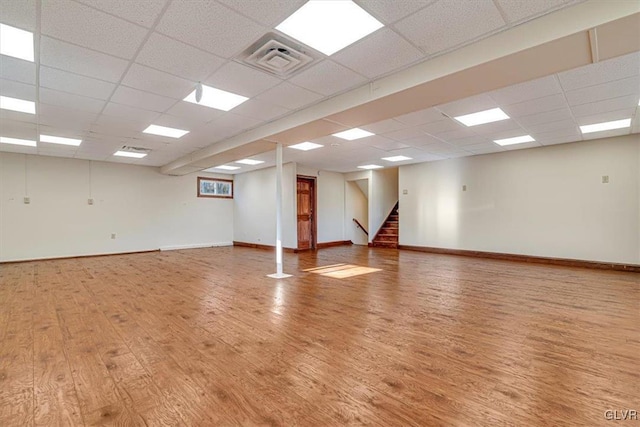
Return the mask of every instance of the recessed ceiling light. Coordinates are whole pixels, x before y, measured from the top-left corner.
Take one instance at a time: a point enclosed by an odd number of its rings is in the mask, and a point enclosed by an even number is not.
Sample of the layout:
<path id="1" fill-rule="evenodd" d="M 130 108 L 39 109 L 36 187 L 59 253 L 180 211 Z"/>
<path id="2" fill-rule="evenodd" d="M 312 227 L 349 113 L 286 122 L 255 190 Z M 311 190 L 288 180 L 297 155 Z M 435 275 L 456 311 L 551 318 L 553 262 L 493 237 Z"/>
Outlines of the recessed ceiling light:
<path id="1" fill-rule="evenodd" d="M 179 138 L 190 132 L 189 131 L 167 127 L 155 125 L 151 125 L 142 132 L 145 133 L 163 136 L 174 138 Z"/>
<path id="2" fill-rule="evenodd" d="M 382 160 L 384 160 L 392 162 L 396 162 L 408 160 L 412 160 L 412 158 L 406 156 L 400 155 L 396 156 L 382 158 Z"/>
<path id="3" fill-rule="evenodd" d="M 20 139 L 7 137 L 0 137 L 0 143 L 16 145 L 27 146 L 32 147 L 36 147 L 37 145 L 36 141 Z"/>
<path id="4" fill-rule="evenodd" d="M 354 128 L 349 130 L 333 134 L 333 136 L 347 140 L 354 140 L 370 136 L 375 135 L 375 134 L 359 128 Z"/>
<path id="5" fill-rule="evenodd" d="M 34 48 L 33 33 L 13 27 L 4 24 L 0 24 L 0 54 L 34 62 Z"/>
<path id="6" fill-rule="evenodd" d="M 264 163 L 264 161 L 259 160 L 247 159 L 243 159 L 235 162 L 236 163 L 248 165 L 256 165 Z"/>
<path id="7" fill-rule="evenodd" d="M 148 153 L 140 153 L 125 151 L 118 151 L 113 155 L 116 156 L 126 157 L 135 158 L 143 158 L 148 155 L 146 154 Z"/>
<path id="8" fill-rule="evenodd" d="M 35 114 L 35 103 L 31 101 L 24 100 L 5 96 L 0 96 L 0 109 L 4 109 L 9 110 L 26 113 Z"/>
<path id="9" fill-rule="evenodd" d="M 376 169 L 383 168 L 383 166 L 372 164 L 368 164 L 370 165 L 366 165 L 358 166 L 358 168 L 363 169 Z"/>
<path id="10" fill-rule="evenodd" d="M 509 138 L 504 139 L 494 140 L 495 143 L 501 146 L 504 146 L 517 144 L 536 141 L 535 140 L 535 139 L 529 135 L 523 135 L 525 136 L 521 136 Z"/>
<path id="11" fill-rule="evenodd" d="M 583 134 L 603 131 L 610 130 L 619 129 L 631 126 L 631 119 L 622 119 L 624 120 L 619 120 L 600 123 L 588 125 L 580 126 L 580 129 Z"/>
<path id="12" fill-rule="evenodd" d="M 76 139 L 60 137 L 48 135 L 44 135 L 40 134 L 40 141 L 50 143 L 59 144 L 63 145 L 78 146 L 82 143 L 82 139 Z"/>
<path id="13" fill-rule="evenodd" d="M 327 55 L 331 55 L 382 27 L 381 23 L 352 1 L 336 1 L 310 0 L 279 25 L 276 29 Z"/>
<path id="14" fill-rule="evenodd" d="M 214 167 L 214 169 L 229 170 L 235 170 L 240 169 L 240 167 L 227 165 L 222 165 Z"/>
<path id="15" fill-rule="evenodd" d="M 298 150 L 307 151 L 323 147 L 323 145 L 310 142 L 303 142 L 298 144 L 287 146 L 290 148 L 296 149 Z"/>
<path id="16" fill-rule="evenodd" d="M 184 101 L 224 111 L 228 111 L 248 100 L 249 98 L 229 92 L 204 85 L 202 85 L 202 96 L 199 103 L 196 99 L 196 89 L 186 97 Z"/>
<path id="17" fill-rule="evenodd" d="M 473 126 L 478 125 L 509 119 L 510 117 L 506 114 L 499 108 L 495 108 L 493 109 L 487 110 L 479 112 L 456 117 L 454 117 L 456 120 L 467 126 Z"/>

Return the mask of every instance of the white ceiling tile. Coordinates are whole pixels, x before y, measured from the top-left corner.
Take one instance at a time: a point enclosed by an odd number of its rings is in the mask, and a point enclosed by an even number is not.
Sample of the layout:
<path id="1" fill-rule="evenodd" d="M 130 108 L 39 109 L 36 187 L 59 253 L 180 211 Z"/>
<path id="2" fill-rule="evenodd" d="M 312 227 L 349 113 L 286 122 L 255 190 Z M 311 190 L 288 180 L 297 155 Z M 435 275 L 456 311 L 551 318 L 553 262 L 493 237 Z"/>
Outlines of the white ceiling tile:
<path id="1" fill-rule="evenodd" d="M 631 77 L 588 87 L 566 92 L 566 98 L 571 106 L 609 99 L 629 95 L 634 95 L 637 99 L 640 95 L 640 76 L 635 76 Z"/>
<path id="2" fill-rule="evenodd" d="M 42 65 L 60 69 L 82 75 L 112 82 L 118 82 L 122 76 L 128 65 L 127 61 L 116 57 L 47 37 L 41 37 L 40 52 L 40 61 Z"/>
<path id="3" fill-rule="evenodd" d="M 0 151 L 2 152 L 6 152 L 24 154 L 37 154 L 37 148 L 35 147 L 30 147 L 17 145 L 7 144 L 0 144 Z"/>
<path id="4" fill-rule="evenodd" d="M 498 107 L 498 104 L 487 94 L 481 94 L 444 104 L 436 106 L 437 110 L 442 112 L 453 118 L 454 117 L 478 112 Z"/>
<path id="5" fill-rule="evenodd" d="M 37 137 L 37 125 L 35 122 L 31 123 L 13 120 L 2 117 L 0 120 L 0 128 L 2 131 L 2 136 L 12 137 L 24 139 L 28 139 L 35 140 Z"/>
<path id="6" fill-rule="evenodd" d="M 281 80 L 268 74 L 238 63 L 231 61 L 225 64 L 216 72 L 206 79 L 205 83 L 213 87 L 224 90 L 250 98 L 254 97 L 260 93 L 281 83 Z"/>
<path id="7" fill-rule="evenodd" d="M 445 118 L 441 112 L 434 108 L 430 108 L 399 116 L 394 118 L 397 121 L 409 126 L 414 126 L 441 121 Z"/>
<path id="8" fill-rule="evenodd" d="M 394 118 L 385 120 L 363 126 L 359 126 L 363 129 L 376 134 L 385 134 L 394 131 L 402 129 L 406 127 L 406 125 L 397 121 Z"/>
<path id="9" fill-rule="evenodd" d="M 428 136 L 417 127 L 407 127 L 398 130 L 386 133 L 383 135 L 389 138 L 399 141 L 403 141 L 412 139 L 417 138 L 422 138 L 426 139 L 431 137 Z"/>
<path id="10" fill-rule="evenodd" d="M 218 0 L 222 3 L 242 14 L 268 27 L 274 27 L 278 25 L 299 8 L 307 1 L 304 0 L 271 0 L 267 1 L 261 0 L 244 0 L 240 1 L 234 0 Z"/>
<path id="11" fill-rule="evenodd" d="M 37 123 L 38 116 L 36 115 L 4 109 L 0 109 L 0 118 L 2 123 L 10 122 L 17 123 L 33 124 Z M 39 111 L 39 109 L 36 105 L 36 111 Z M 0 127 L 0 131 L 5 129 Z"/>
<path id="12" fill-rule="evenodd" d="M 558 74 L 560 82 L 564 90 L 567 91 L 600 84 L 638 75 L 640 74 L 640 52 L 635 52 L 630 54 L 616 58 L 588 65 Z"/>
<path id="13" fill-rule="evenodd" d="M 137 64 L 133 64 L 126 74 L 121 84 L 133 88 L 138 89 L 179 100 L 184 98 L 195 89 L 195 83 L 154 69 Z"/>
<path id="14" fill-rule="evenodd" d="M 30 84 L 26 84 L 10 80 L 0 79 L 0 94 L 11 97 L 25 100 L 36 101 L 36 87 Z"/>
<path id="15" fill-rule="evenodd" d="M 535 141 L 532 142 L 524 143 L 508 145 L 502 148 L 506 151 L 511 151 L 530 148 L 540 147 L 541 145 L 539 142 Z"/>
<path id="16" fill-rule="evenodd" d="M 355 0 L 356 3 L 383 23 L 387 25 L 416 12 L 420 9 L 434 2 L 436 0 L 395 0 L 391 2 L 378 0 Z"/>
<path id="17" fill-rule="evenodd" d="M 605 112 L 587 116 L 576 117 L 576 121 L 578 125 L 586 125 L 618 120 L 632 118 L 636 111 L 636 106 L 634 108 Z"/>
<path id="18" fill-rule="evenodd" d="M 573 136 L 568 136 L 563 136 L 553 138 L 543 139 L 539 141 L 543 146 L 556 145 L 560 144 L 577 142 L 578 141 L 582 141 L 580 137 L 577 138 Z"/>
<path id="19" fill-rule="evenodd" d="M 342 50 L 338 53 L 332 56 L 333 60 L 346 66 L 357 72 L 370 78 L 374 78 L 395 70 L 403 68 L 423 57 L 422 53 L 416 48 L 390 29 L 383 28 L 366 37 L 362 40 Z"/>
<path id="20" fill-rule="evenodd" d="M 509 132 L 513 131 L 520 132 L 520 136 L 525 133 L 524 129 L 514 120 L 503 120 L 497 122 L 489 123 L 472 127 L 473 132 L 478 135 L 485 135 L 489 136 L 493 139 L 499 135 L 505 132 Z"/>
<path id="21" fill-rule="evenodd" d="M 103 139 L 106 137 L 117 140 L 128 137 L 141 137 L 141 131 L 146 128 L 149 124 L 144 122 L 123 119 L 105 115 L 100 115 L 94 124 L 93 122 L 89 129 L 92 136 L 98 139 Z"/>
<path id="22" fill-rule="evenodd" d="M 499 105 L 508 105 L 551 95 L 562 93 L 562 89 L 555 75 L 553 75 L 507 87 L 488 93 Z"/>
<path id="23" fill-rule="evenodd" d="M 537 124 L 528 126 L 527 125 L 526 129 L 530 134 L 537 133 L 542 133 L 554 131 L 569 130 L 577 131 L 578 127 L 573 119 L 569 119 L 567 120 L 553 121 L 553 122 Z"/>
<path id="24" fill-rule="evenodd" d="M 265 101 L 254 99 L 250 99 L 233 109 L 233 113 L 247 117 L 249 117 L 263 121 L 269 121 L 286 114 L 290 112 L 288 109 L 274 105 Z"/>
<path id="25" fill-rule="evenodd" d="M 461 2 L 454 0 L 441 0 L 398 22 L 395 26 L 399 32 L 426 52 L 431 54 L 443 51 L 461 44 L 467 44 L 481 36 L 506 25 L 494 3 L 490 0 L 478 0 Z"/>
<path id="26" fill-rule="evenodd" d="M 243 16 L 223 5 L 209 1 L 174 1 L 168 8 L 157 27 L 157 31 L 225 58 L 231 58 L 239 53 L 266 32 L 266 28 Z"/>
<path id="27" fill-rule="evenodd" d="M 0 56 L 0 78 L 16 81 L 28 84 L 35 84 L 36 80 L 36 65 L 35 63 L 7 56 Z"/>
<path id="28" fill-rule="evenodd" d="M 111 0 L 107 1 L 99 0 L 76 0 L 88 5 L 127 20 L 146 27 L 151 27 L 160 13 L 167 0 Z"/>
<path id="29" fill-rule="evenodd" d="M 222 111 L 187 102 L 178 102 L 166 112 L 167 114 L 184 119 L 192 126 L 198 126 L 204 124 L 225 113 Z"/>
<path id="30" fill-rule="evenodd" d="M 559 121 L 565 120 L 573 118 L 571 111 L 568 107 L 564 107 L 556 110 L 545 111 L 540 113 L 533 114 L 517 118 L 518 123 L 520 123 L 523 127 L 527 128 L 532 125 L 550 123 L 550 122 Z"/>
<path id="31" fill-rule="evenodd" d="M 403 139 L 402 142 L 409 145 L 413 147 L 419 147 L 431 144 L 439 143 L 443 141 L 430 135 L 422 134 L 423 135 L 408 139 Z"/>
<path id="32" fill-rule="evenodd" d="M 553 11 L 585 0 L 496 0 L 509 21 L 511 23 L 517 22 Z"/>
<path id="33" fill-rule="evenodd" d="M 47 67 L 40 66 L 40 83 L 41 87 L 53 89 L 104 100 L 108 99 L 116 86 L 112 83 L 74 74 L 68 72 Z"/>
<path id="34" fill-rule="evenodd" d="M 368 146 L 377 148 L 383 150 L 393 150 L 406 148 L 410 148 L 410 146 L 406 144 L 399 142 L 395 140 L 376 135 L 377 136 L 372 136 L 365 139 L 359 140 L 361 144 Z"/>
<path id="35" fill-rule="evenodd" d="M 522 102 L 502 107 L 503 111 L 512 118 L 516 118 L 539 113 L 566 108 L 568 104 L 562 94 L 557 94 Z"/>
<path id="36" fill-rule="evenodd" d="M 453 139 L 447 140 L 448 143 L 460 149 L 466 149 L 467 146 L 475 145 L 485 143 L 491 142 L 490 138 L 486 136 L 474 135 L 474 136 L 457 139 Z"/>
<path id="37" fill-rule="evenodd" d="M 36 28 L 36 0 L 0 0 L 0 12 L 1 22 L 15 27 L 33 32 Z"/>
<path id="38" fill-rule="evenodd" d="M 438 121 L 419 126 L 419 130 L 425 133 L 432 135 L 438 135 L 444 132 L 449 132 L 462 129 L 464 126 L 454 120 L 450 119 L 446 119 Z"/>
<path id="39" fill-rule="evenodd" d="M 303 71 L 290 79 L 290 82 L 321 94 L 328 96 L 362 84 L 368 81 L 364 77 L 344 67 L 329 60 L 325 60 Z"/>
<path id="40" fill-rule="evenodd" d="M 262 123 L 261 121 L 231 113 L 225 113 L 220 117 L 215 119 L 206 125 L 205 130 L 212 138 L 212 140 L 217 141 L 249 129 L 254 127 Z"/>
<path id="41" fill-rule="evenodd" d="M 129 59 L 133 57 L 140 46 L 147 32 L 144 28 L 78 3 L 68 0 L 49 0 L 42 2 L 41 25 L 42 33 L 56 38 L 116 56 Z"/>
<path id="42" fill-rule="evenodd" d="M 576 118 L 587 116 L 592 116 L 598 114 L 627 109 L 631 111 L 635 109 L 638 104 L 638 95 L 630 95 L 591 103 L 578 105 L 571 107 L 573 114 Z"/>
<path id="43" fill-rule="evenodd" d="M 221 66 L 226 61 L 214 55 L 181 42 L 172 39 L 158 33 L 153 33 L 149 39 L 144 45 L 136 59 L 136 62 L 191 80 L 194 82 L 202 81 Z"/>
<path id="44" fill-rule="evenodd" d="M 151 124 L 155 118 L 159 116 L 160 113 L 139 108 L 135 108 L 127 105 L 119 104 L 113 102 L 109 102 L 104 109 L 103 114 L 117 118 Z"/>
<path id="45" fill-rule="evenodd" d="M 69 108 L 78 109 L 92 113 L 99 113 L 105 105 L 105 101 L 93 98 L 67 93 L 45 88 L 44 87 L 39 90 L 39 98 L 42 103 L 61 106 Z"/>
<path id="46" fill-rule="evenodd" d="M 504 151 L 502 147 L 492 142 L 487 142 L 485 143 L 478 144 L 466 146 L 465 145 L 464 149 L 474 154 L 484 154 L 500 152 Z"/>
<path id="47" fill-rule="evenodd" d="M 89 113 L 74 109 L 67 108 L 60 106 L 56 106 L 40 103 L 39 106 L 39 122 L 42 124 L 60 128 L 68 129 L 69 131 L 82 130 L 88 129 L 93 122 L 97 119 L 97 115 L 93 113 Z"/>
<path id="48" fill-rule="evenodd" d="M 535 138 L 540 144 L 545 145 L 551 145 L 570 142 L 578 141 L 582 140 L 582 135 L 577 126 L 573 128 L 568 128 L 558 129 L 546 132 L 532 132 L 531 136 Z"/>
<path id="49" fill-rule="evenodd" d="M 163 112 L 176 103 L 176 100 L 158 95 L 145 92 L 123 86 L 119 86 L 116 90 L 111 99 L 113 102 L 127 105 L 147 110 Z"/>
<path id="50" fill-rule="evenodd" d="M 454 140 L 471 137 L 476 136 L 476 135 L 471 129 L 467 128 L 459 128 L 457 129 L 438 133 L 437 136 L 438 138 L 448 142 Z"/>
<path id="51" fill-rule="evenodd" d="M 455 151 L 438 153 L 439 155 L 444 157 L 445 158 L 450 159 L 466 157 L 471 156 L 474 154 L 472 153 L 467 151 L 461 150 L 459 151 Z"/>
<path id="52" fill-rule="evenodd" d="M 316 93 L 287 82 L 282 82 L 282 83 L 258 95 L 256 99 L 264 100 L 273 104 L 293 110 L 306 106 L 322 98 L 322 96 Z"/>

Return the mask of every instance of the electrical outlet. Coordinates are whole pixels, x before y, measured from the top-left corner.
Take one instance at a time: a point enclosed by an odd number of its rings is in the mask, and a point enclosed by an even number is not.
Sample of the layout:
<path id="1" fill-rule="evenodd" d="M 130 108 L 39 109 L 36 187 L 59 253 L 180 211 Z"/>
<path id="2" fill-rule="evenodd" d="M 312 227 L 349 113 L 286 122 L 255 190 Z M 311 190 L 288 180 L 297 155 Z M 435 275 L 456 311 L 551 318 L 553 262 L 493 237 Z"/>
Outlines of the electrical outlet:
<path id="1" fill-rule="evenodd" d="M 408 190 L 406 189 L 403 190 L 403 195 L 407 195 L 408 194 Z"/>
<path id="2" fill-rule="evenodd" d="M 467 186 L 465 185 L 462 186 L 462 191 L 465 192 L 467 191 Z"/>
<path id="3" fill-rule="evenodd" d="M 604 184 L 608 184 L 609 182 L 609 177 L 607 174 L 606 176 L 602 176 L 602 183 Z"/>
<path id="4" fill-rule="evenodd" d="M 92 205 L 94 204 L 94 200 L 93 198 L 89 198 L 88 201 L 88 205 Z"/>
<path id="5" fill-rule="evenodd" d="M 111 235 L 111 239 L 116 239 L 116 233 L 112 233 Z"/>
<path id="6" fill-rule="evenodd" d="M 24 204 L 30 204 L 30 197 L 24 197 Z"/>

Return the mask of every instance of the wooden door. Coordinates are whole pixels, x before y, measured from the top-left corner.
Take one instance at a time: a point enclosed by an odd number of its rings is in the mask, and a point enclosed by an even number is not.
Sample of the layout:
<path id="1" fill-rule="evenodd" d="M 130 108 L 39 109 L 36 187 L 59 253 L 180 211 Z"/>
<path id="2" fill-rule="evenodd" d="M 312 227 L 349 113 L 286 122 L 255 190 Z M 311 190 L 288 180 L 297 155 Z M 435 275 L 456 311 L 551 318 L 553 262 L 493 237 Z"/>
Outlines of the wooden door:
<path id="1" fill-rule="evenodd" d="M 297 221 L 298 249 L 315 249 L 315 178 L 299 177 L 297 179 Z"/>

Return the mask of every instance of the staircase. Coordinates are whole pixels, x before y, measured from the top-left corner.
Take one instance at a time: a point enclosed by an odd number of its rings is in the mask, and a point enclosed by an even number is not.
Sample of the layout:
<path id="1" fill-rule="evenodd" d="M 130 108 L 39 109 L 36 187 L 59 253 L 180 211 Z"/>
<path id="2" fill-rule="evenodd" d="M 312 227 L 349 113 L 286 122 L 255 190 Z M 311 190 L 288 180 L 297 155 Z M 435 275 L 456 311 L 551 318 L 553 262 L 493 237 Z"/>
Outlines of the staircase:
<path id="1" fill-rule="evenodd" d="M 399 225 L 398 202 L 394 207 L 384 223 L 373 240 L 372 245 L 374 247 L 398 248 L 398 235 Z"/>

